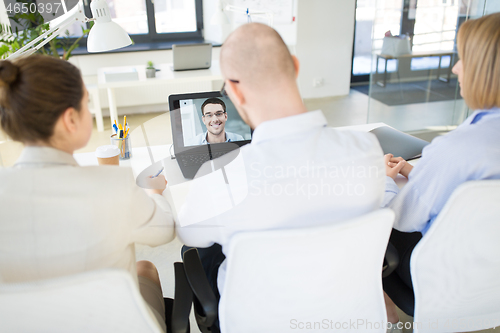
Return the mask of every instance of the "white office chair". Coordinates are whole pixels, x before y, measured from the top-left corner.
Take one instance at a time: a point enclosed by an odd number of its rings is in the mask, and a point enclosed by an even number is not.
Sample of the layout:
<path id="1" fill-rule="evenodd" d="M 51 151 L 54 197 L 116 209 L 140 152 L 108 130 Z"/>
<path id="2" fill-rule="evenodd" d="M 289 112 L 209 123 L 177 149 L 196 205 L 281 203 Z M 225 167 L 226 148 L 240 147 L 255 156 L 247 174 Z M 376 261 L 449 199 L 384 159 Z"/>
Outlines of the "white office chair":
<path id="1" fill-rule="evenodd" d="M 381 280 L 383 261 L 395 214 L 389 209 L 383 209 L 340 224 L 318 227 L 284 230 L 247 232 L 236 235 L 231 242 L 229 251 L 231 255 L 227 262 L 226 280 L 219 307 L 221 333 L 236 332 L 240 333 L 251 332 L 295 332 L 310 326 L 312 331 L 329 330 L 384 332 L 387 319 Z"/>
<path id="2" fill-rule="evenodd" d="M 468 332 L 500 326 L 500 180 L 469 181 L 457 188 L 431 227 L 415 248 L 411 257 L 411 273 L 415 297 L 414 322 L 418 323 L 413 332 Z"/>
<path id="3" fill-rule="evenodd" d="M 0 332 L 38 332 L 54 333 L 65 332 L 79 333 L 118 332 L 143 333 L 147 332 L 160 333 L 161 329 L 140 294 L 137 285 L 128 272 L 121 270 L 107 269 L 70 276 L 47 280 L 26 283 L 6 284 L 0 284 Z"/>

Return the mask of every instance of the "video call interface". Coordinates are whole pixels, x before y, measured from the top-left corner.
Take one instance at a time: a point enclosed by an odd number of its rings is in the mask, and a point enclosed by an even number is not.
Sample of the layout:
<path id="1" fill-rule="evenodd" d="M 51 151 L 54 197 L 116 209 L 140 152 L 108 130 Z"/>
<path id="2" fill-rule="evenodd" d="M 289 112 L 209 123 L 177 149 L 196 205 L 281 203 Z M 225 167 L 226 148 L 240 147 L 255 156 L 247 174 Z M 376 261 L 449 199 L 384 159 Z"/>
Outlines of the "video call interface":
<path id="1" fill-rule="evenodd" d="M 251 140 L 251 130 L 249 126 L 244 123 L 230 99 L 226 97 L 212 97 L 205 98 L 182 100 L 179 102 L 180 108 L 184 146 L 196 146 L 226 142 L 233 142 Z"/>

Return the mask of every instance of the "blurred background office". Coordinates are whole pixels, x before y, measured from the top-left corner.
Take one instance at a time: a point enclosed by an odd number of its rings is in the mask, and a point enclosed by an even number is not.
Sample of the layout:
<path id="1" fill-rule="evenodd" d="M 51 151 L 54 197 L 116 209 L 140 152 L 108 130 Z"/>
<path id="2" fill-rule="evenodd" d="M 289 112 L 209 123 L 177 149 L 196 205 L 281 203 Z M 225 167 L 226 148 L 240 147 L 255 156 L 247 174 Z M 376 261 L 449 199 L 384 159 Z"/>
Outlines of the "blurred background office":
<path id="1" fill-rule="evenodd" d="M 298 80 L 302 95 L 309 110 L 322 109 L 332 127 L 375 122 L 384 122 L 396 128 L 429 140 L 452 129 L 471 112 L 460 97 L 456 77 L 448 70 L 457 61 L 456 48 L 456 33 L 461 23 L 470 18 L 476 18 L 500 10 L 500 2 L 493 0 L 359 0 L 355 1 L 325 0 L 225 0 L 223 4 L 274 12 L 273 25 L 280 33 L 291 50 L 301 60 L 301 70 Z M 108 139 L 106 131 L 110 131 L 109 112 L 109 92 L 100 86 L 98 74 L 100 69 L 118 66 L 144 65 L 149 61 L 158 64 L 172 63 L 171 44 L 208 41 L 214 44 L 212 58 L 214 63 L 218 61 L 219 47 L 234 28 L 248 21 L 246 15 L 237 12 L 225 11 L 229 24 L 212 24 L 214 15 L 218 11 L 219 0 L 162 0 L 156 1 L 108 0 L 113 19 L 127 31 L 134 41 L 134 45 L 116 51 L 90 55 L 86 50 L 86 35 L 81 25 L 75 24 L 68 29 L 68 35 L 59 39 L 72 41 L 82 37 L 68 60 L 81 69 L 87 87 L 91 92 L 91 106 L 100 108 L 104 116 L 104 132 L 95 131 L 89 146 L 82 151 L 92 151 Z M 133 128 L 155 117 L 161 117 L 148 125 L 156 128 L 151 131 L 150 145 L 172 143 L 168 113 L 168 94 L 218 90 L 222 84 L 221 79 L 210 82 L 171 82 L 151 87 L 134 86 L 114 89 L 117 110 L 120 115 L 126 114 Z M 410 50 L 405 54 L 382 55 L 385 32 L 389 32 L 395 36 L 408 36 Z M 13 164 L 21 148 L 0 133 L 0 165 L 9 166 Z M 9 5 L 21 1 L 29 3 L 29 0 L 8 0 L 0 7 L 2 23 L 6 23 L 13 12 L 7 12 Z M 252 20 L 267 23 L 266 18 L 252 16 Z M 75 5 L 77 0 L 65 0 L 68 7 Z M 84 2 L 86 14 L 90 16 L 89 2 Z"/>

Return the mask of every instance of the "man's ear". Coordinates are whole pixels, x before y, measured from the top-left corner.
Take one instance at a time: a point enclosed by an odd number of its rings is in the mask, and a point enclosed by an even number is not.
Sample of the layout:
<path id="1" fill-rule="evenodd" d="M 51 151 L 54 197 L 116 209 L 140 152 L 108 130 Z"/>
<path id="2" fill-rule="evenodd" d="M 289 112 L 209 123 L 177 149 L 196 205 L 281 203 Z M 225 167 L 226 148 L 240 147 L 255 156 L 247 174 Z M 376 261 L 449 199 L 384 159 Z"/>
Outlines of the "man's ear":
<path id="1" fill-rule="evenodd" d="M 77 131 L 78 127 L 79 114 L 78 111 L 71 107 L 66 109 L 60 117 L 61 124 L 66 131 L 70 133 L 73 133 Z"/>
<path id="2" fill-rule="evenodd" d="M 296 79 L 298 78 L 300 66 L 300 63 L 298 59 L 295 55 L 292 55 L 292 58 L 295 70 L 296 75 Z"/>
<path id="3" fill-rule="evenodd" d="M 235 103 L 239 105 L 243 105 L 245 102 L 245 98 L 240 86 L 240 83 L 233 82 L 229 80 L 227 80 L 227 85 L 230 90 L 231 90 L 231 94 L 233 98 Z"/>

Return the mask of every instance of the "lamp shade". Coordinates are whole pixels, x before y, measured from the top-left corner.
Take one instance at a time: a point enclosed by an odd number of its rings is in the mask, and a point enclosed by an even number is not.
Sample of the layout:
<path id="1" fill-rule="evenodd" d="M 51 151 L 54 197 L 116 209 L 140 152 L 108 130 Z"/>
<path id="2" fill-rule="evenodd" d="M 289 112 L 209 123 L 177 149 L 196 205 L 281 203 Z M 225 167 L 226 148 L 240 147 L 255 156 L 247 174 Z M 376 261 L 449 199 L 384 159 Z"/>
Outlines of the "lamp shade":
<path id="1" fill-rule="evenodd" d="M 133 44 L 129 36 L 122 27 L 112 21 L 108 5 L 105 0 L 93 0 L 90 5 L 93 17 L 95 19 L 95 23 L 89 33 L 87 41 L 87 48 L 88 52 L 103 52 L 124 47 Z"/>
<path id="2" fill-rule="evenodd" d="M 117 24 L 113 22 L 109 22 L 107 23 L 101 23 L 103 24 L 96 23 L 92 28 L 89 33 L 87 41 L 87 48 L 88 52 L 102 52 L 120 48 L 133 44 L 128 34 L 124 30 L 124 29 Z"/>

